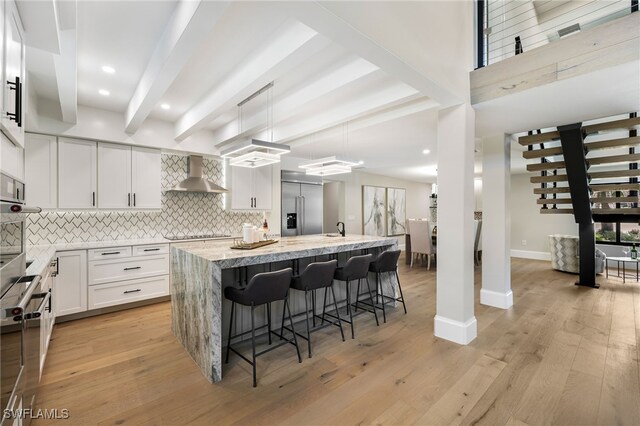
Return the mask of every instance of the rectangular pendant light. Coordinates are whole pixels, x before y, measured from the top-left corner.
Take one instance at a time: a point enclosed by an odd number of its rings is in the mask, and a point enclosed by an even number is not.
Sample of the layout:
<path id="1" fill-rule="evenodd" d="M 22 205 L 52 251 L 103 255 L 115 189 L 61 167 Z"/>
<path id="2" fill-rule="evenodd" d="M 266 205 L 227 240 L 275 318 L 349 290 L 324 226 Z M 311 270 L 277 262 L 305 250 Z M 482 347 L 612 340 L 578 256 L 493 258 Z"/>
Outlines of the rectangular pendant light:
<path id="1" fill-rule="evenodd" d="M 306 168 L 306 175 L 319 176 L 325 176 L 334 175 L 338 174 L 351 173 L 352 170 L 350 166 L 340 165 L 334 165 L 322 166 L 314 168 Z"/>
<path id="2" fill-rule="evenodd" d="M 280 158 L 279 155 L 266 153 L 265 152 L 255 151 L 256 152 L 251 152 L 235 157 L 231 158 L 229 161 L 230 166 L 234 166 L 251 168 L 255 168 L 264 166 L 280 162 Z"/>
<path id="3" fill-rule="evenodd" d="M 240 155 L 241 153 L 252 152 L 264 152 L 276 155 L 282 155 L 290 152 L 290 146 L 271 142 L 268 142 L 254 139 L 242 141 L 240 144 L 235 144 L 231 147 L 221 152 L 221 158 L 232 158 L 236 155 Z"/>
<path id="4" fill-rule="evenodd" d="M 356 166 L 360 163 L 340 158 L 336 156 L 329 157 L 308 161 L 300 164 L 299 168 L 307 169 L 311 169 L 315 168 L 333 166 L 346 166 L 351 167 Z"/>

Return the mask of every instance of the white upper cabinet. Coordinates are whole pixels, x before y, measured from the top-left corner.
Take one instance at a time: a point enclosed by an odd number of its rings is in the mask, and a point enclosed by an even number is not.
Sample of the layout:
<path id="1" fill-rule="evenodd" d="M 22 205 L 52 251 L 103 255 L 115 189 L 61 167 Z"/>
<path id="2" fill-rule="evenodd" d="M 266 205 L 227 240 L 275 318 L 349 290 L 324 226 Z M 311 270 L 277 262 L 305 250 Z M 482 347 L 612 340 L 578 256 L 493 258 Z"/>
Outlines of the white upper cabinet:
<path id="1" fill-rule="evenodd" d="M 62 209 L 89 209 L 96 208 L 97 196 L 97 146 L 96 142 L 87 141 L 64 138 L 59 138 L 58 145 L 58 206 Z"/>
<path id="2" fill-rule="evenodd" d="M 98 146 L 98 176 L 97 207 L 103 209 L 125 209 L 133 206 L 132 200 L 131 181 L 131 147 L 124 145 L 101 143 Z"/>
<path id="3" fill-rule="evenodd" d="M 132 147 L 131 150 L 132 154 L 131 169 L 132 182 L 131 186 L 132 198 L 132 207 L 140 209 L 161 209 L 161 152 L 155 149 Z"/>
<path id="4" fill-rule="evenodd" d="M 16 144 L 20 147 L 24 146 L 24 109 L 26 95 L 25 48 L 24 31 L 16 5 L 13 0 L 2 1 L 4 8 L 4 17 L 1 55 L 2 59 L 2 113 L 0 119 L 0 126 L 3 132 Z"/>
<path id="5" fill-rule="evenodd" d="M 266 166 L 255 168 L 236 167 L 230 166 L 231 183 L 230 206 L 231 210 L 272 210 L 272 166 Z"/>
<path id="6" fill-rule="evenodd" d="M 26 134 L 25 139 L 25 200 L 27 204 L 47 209 L 53 209 L 57 208 L 57 192 L 58 186 L 57 165 L 57 138 L 54 136 L 31 134 Z"/>
<path id="7" fill-rule="evenodd" d="M 272 166 L 264 166 L 258 168 L 252 169 L 254 174 L 253 181 L 254 179 L 254 208 L 261 210 L 272 210 Z"/>

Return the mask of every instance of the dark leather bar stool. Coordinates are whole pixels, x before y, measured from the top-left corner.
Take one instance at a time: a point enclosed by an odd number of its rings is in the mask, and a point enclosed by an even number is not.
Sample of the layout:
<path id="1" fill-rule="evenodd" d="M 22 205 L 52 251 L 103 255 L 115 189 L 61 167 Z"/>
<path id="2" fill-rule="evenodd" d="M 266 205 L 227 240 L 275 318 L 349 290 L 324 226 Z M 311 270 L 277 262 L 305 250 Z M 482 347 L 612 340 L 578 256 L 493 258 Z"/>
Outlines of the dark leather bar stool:
<path id="1" fill-rule="evenodd" d="M 271 333 L 282 338 L 284 337 L 271 330 L 271 311 L 270 306 L 272 302 L 283 301 L 288 314 L 291 330 L 295 330 L 288 302 L 288 297 L 292 274 L 291 267 L 280 271 L 260 273 L 253 276 L 245 288 L 225 287 L 224 292 L 225 297 L 232 302 L 227 349 L 225 363 L 228 363 L 230 350 L 235 353 L 252 366 L 253 372 L 253 387 L 257 386 L 256 373 L 256 358 L 285 344 L 289 343 L 295 346 L 299 362 L 302 362 L 295 331 L 292 339 L 285 339 L 275 346 L 271 346 Z M 232 332 L 235 304 L 251 307 L 251 330 L 232 336 Z M 231 339 L 251 332 L 252 350 L 252 356 L 251 361 L 231 346 Z M 269 348 L 256 354 L 255 331 L 264 327 L 268 327 Z M 255 307 L 265 305 L 267 313 L 267 325 L 255 328 Z"/>
<path id="2" fill-rule="evenodd" d="M 311 333 L 330 325 L 334 325 L 340 328 L 342 341 L 345 341 L 344 333 L 338 312 L 336 297 L 332 284 L 334 275 L 337 268 L 337 259 L 324 262 L 315 262 L 308 265 L 299 276 L 294 276 L 291 282 L 291 288 L 300 291 L 304 291 L 305 297 L 306 335 L 295 333 L 300 337 L 308 341 L 308 358 L 312 357 Z M 310 323 L 308 299 L 308 293 L 314 294 L 318 289 L 324 289 L 326 302 L 327 290 L 331 291 L 333 302 L 337 315 L 337 321 L 333 322 L 327 320 L 329 324 L 325 324 L 311 328 Z M 315 303 L 312 303 L 312 318 L 323 319 L 315 313 Z M 290 331 L 284 324 L 284 309 L 281 333 L 282 336 L 284 328 Z M 312 295 L 312 302 L 316 299 Z"/>
<path id="3" fill-rule="evenodd" d="M 379 254 L 377 258 L 370 264 L 369 271 L 376 274 L 376 302 L 379 295 L 382 299 L 383 320 L 386 324 L 386 311 L 385 306 L 388 300 L 394 300 L 402 303 L 406 315 L 407 311 L 404 299 L 400 282 L 397 270 L 397 266 L 401 251 L 399 250 L 388 250 Z M 394 273 L 395 275 L 400 295 L 398 298 L 384 294 L 380 281 L 380 274 L 384 273 Z"/>
<path id="4" fill-rule="evenodd" d="M 372 307 L 371 309 L 363 308 L 363 310 L 373 313 L 375 317 L 377 326 L 379 323 L 374 301 L 374 296 L 369 283 L 368 276 L 369 265 L 372 260 L 372 254 L 354 256 L 350 258 L 344 266 L 336 269 L 334 276 L 334 280 L 346 282 L 347 305 L 347 309 L 349 316 L 349 320 L 342 320 L 350 324 L 351 329 L 352 339 L 355 338 L 353 319 L 353 308 L 357 308 L 357 304 L 352 305 L 351 298 L 351 293 L 350 286 L 353 281 L 358 281 L 358 289 L 362 278 L 366 280 L 367 285 Z M 323 322 L 325 315 L 339 319 L 339 314 L 334 315 L 326 312 L 327 303 L 325 298 L 323 313 Z"/>

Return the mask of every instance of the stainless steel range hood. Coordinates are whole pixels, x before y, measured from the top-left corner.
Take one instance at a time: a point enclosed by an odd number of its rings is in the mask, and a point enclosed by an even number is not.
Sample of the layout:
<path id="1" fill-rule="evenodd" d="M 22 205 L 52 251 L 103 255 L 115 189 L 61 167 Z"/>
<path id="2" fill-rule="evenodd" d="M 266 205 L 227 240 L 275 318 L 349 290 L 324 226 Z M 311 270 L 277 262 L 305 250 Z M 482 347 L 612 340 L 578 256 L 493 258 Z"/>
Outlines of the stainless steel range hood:
<path id="1" fill-rule="evenodd" d="M 168 191 L 191 192 L 218 193 L 226 193 L 228 190 L 203 177 L 203 156 L 190 155 L 188 159 L 188 178 L 182 181 Z"/>

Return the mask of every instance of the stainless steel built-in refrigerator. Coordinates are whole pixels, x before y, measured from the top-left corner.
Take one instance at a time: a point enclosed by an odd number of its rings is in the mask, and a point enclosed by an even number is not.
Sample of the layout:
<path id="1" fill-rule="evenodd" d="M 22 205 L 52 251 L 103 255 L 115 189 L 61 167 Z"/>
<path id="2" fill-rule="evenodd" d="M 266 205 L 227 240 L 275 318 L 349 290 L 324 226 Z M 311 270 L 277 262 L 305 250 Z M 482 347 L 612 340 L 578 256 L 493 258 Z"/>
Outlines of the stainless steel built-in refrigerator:
<path id="1" fill-rule="evenodd" d="M 282 181 L 281 204 L 282 219 L 281 230 L 282 236 L 291 236 L 302 235 L 321 234 L 323 225 L 323 192 L 322 179 L 314 176 L 308 176 L 303 173 L 282 171 L 281 177 Z"/>

